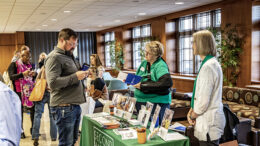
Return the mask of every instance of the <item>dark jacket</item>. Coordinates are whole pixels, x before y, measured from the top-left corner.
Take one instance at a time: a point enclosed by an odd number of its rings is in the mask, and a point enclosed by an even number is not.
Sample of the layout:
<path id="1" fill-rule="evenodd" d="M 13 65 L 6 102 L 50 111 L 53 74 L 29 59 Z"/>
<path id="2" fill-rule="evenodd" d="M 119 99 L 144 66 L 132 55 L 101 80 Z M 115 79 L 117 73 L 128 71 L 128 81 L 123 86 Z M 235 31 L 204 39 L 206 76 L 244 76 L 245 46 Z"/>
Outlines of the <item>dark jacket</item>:
<path id="1" fill-rule="evenodd" d="M 11 63 L 8 68 L 8 72 L 10 79 L 11 80 L 13 84 L 14 90 L 16 93 L 15 80 L 21 79 L 19 78 L 23 78 L 23 73 L 17 73 L 17 69 L 16 62 L 11 62 Z"/>
<path id="2" fill-rule="evenodd" d="M 237 139 L 237 135 L 236 131 L 237 127 L 237 124 L 239 124 L 239 120 L 235 114 L 230 110 L 227 104 L 224 104 L 223 107 L 223 111 L 225 115 L 226 121 L 226 125 L 224 129 L 224 134 L 222 135 L 220 139 L 220 143 L 222 143 L 230 141 Z"/>
<path id="3" fill-rule="evenodd" d="M 171 90 L 171 88 L 173 84 L 170 74 L 169 73 L 160 77 L 158 81 L 152 81 L 150 75 L 143 78 L 148 78 L 148 80 L 143 82 L 141 82 L 140 90 L 144 93 L 152 94 L 167 95 Z M 147 63 L 147 69 L 149 74 L 150 74 L 150 63 Z M 161 59 L 165 62 L 162 58 Z M 157 61 L 159 60 L 158 58 Z"/>
<path id="4" fill-rule="evenodd" d="M 50 105 L 53 106 L 57 106 L 60 104 L 80 104 L 85 102 L 86 101 L 85 97 L 84 86 L 82 81 L 78 80 L 76 73 L 80 68 L 79 64 L 78 63 L 74 58 L 74 57 L 65 53 L 65 51 L 59 48 L 55 47 L 55 49 L 49 54 L 45 60 L 45 68 L 47 83 L 50 89 L 51 89 L 50 93 L 51 93 Z"/>

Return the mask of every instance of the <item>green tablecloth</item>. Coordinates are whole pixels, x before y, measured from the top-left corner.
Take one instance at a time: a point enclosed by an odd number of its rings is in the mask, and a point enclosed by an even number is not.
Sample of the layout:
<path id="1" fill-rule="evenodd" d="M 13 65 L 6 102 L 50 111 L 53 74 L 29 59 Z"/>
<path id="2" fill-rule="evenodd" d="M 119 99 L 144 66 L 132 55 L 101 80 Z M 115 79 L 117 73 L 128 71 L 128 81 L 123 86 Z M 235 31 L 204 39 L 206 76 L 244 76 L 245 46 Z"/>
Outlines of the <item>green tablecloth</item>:
<path id="1" fill-rule="evenodd" d="M 158 136 L 151 140 L 146 142 L 145 144 L 138 144 L 137 139 L 127 140 L 122 140 L 120 135 L 116 135 L 112 130 L 105 129 L 100 126 L 97 122 L 93 120 L 88 117 L 84 116 L 83 118 L 80 141 L 80 146 L 134 146 L 139 145 L 146 146 L 150 145 L 163 146 L 174 146 L 172 145 L 181 146 L 189 146 L 189 139 L 179 140 L 169 141 L 165 141 L 163 140 Z M 148 136 L 148 131 L 147 134 Z"/>

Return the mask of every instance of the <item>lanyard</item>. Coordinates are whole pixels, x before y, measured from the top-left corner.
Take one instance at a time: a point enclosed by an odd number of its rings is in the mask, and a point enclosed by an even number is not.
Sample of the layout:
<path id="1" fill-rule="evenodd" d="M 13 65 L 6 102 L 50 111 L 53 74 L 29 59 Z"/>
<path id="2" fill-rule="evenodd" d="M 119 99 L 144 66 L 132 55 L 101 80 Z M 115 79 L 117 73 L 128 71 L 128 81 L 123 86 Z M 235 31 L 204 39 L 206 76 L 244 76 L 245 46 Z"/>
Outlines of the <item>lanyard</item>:
<path id="1" fill-rule="evenodd" d="M 202 67 L 209 59 L 213 58 L 213 56 L 209 55 L 207 55 L 202 62 L 200 66 L 199 71 L 195 80 L 193 90 L 192 98 L 191 102 L 191 106 L 194 110 L 194 99 L 196 88 L 196 86 L 197 78 Z"/>

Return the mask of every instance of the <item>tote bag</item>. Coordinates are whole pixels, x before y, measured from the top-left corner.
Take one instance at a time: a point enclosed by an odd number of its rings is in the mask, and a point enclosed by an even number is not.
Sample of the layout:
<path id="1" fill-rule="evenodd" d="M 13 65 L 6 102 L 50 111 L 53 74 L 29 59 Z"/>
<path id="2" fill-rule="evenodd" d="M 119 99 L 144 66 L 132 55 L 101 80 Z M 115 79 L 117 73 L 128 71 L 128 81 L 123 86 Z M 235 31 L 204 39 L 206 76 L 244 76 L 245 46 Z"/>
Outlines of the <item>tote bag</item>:
<path id="1" fill-rule="evenodd" d="M 45 73 L 45 71 L 44 66 L 41 73 L 41 75 L 40 79 L 37 79 L 36 82 L 35 87 L 33 89 L 29 98 L 30 101 L 41 101 L 44 95 L 44 93 L 46 89 L 46 85 L 47 83 L 45 77 L 44 79 Z"/>

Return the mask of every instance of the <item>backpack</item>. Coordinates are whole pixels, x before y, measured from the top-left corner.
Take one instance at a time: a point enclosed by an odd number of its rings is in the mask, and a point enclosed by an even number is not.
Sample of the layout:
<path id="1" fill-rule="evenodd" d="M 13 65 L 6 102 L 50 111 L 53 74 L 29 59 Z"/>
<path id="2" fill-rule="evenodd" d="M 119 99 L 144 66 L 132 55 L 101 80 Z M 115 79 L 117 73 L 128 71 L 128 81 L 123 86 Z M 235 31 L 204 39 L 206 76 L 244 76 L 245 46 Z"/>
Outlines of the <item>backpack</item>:
<path id="1" fill-rule="evenodd" d="M 239 120 L 237 116 L 230 110 L 228 105 L 227 104 L 223 104 L 223 111 L 225 115 L 226 120 L 226 124 L 224 130 L 224 132 L 220 139 L 220 143 L 228 142 L 229 141 L 236 140 L 237 138 L 237 124 L 239 124 Z"/>

